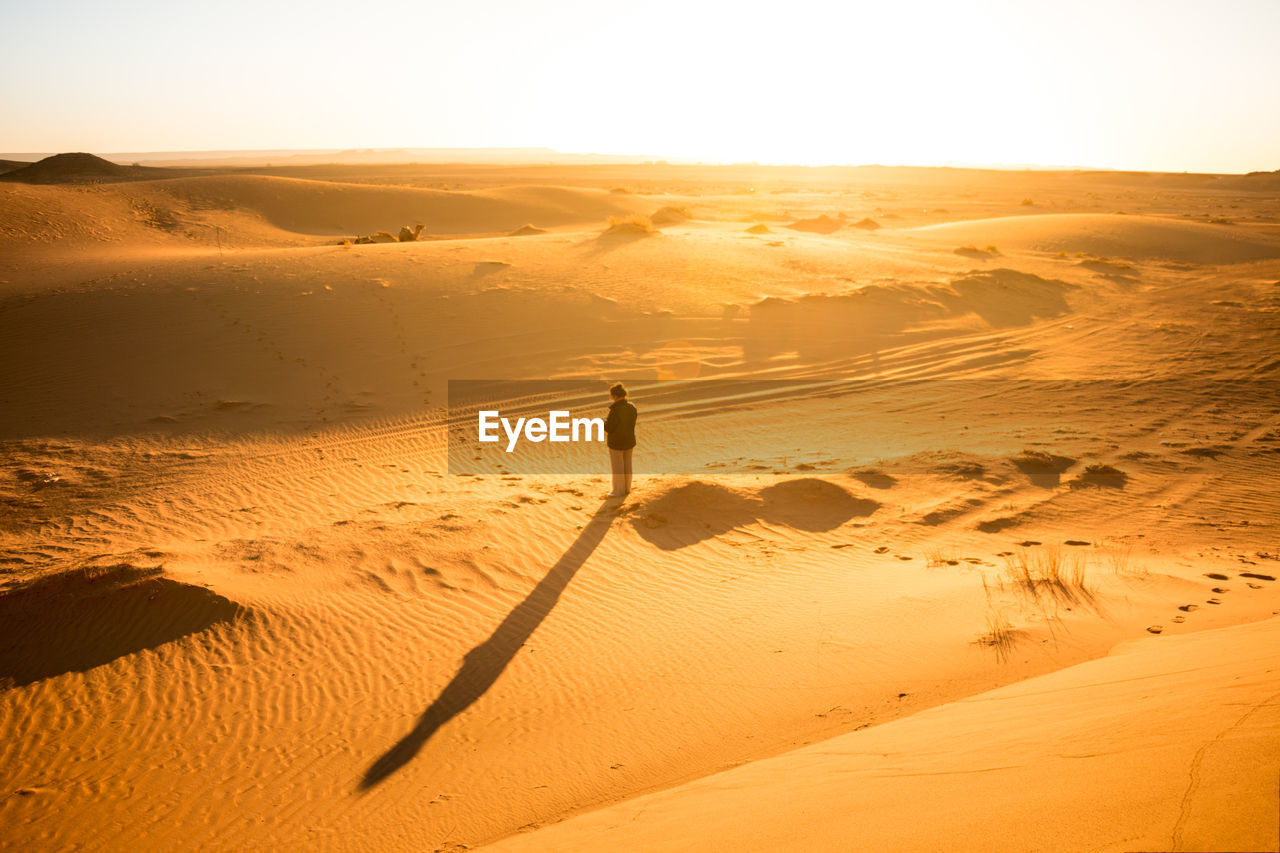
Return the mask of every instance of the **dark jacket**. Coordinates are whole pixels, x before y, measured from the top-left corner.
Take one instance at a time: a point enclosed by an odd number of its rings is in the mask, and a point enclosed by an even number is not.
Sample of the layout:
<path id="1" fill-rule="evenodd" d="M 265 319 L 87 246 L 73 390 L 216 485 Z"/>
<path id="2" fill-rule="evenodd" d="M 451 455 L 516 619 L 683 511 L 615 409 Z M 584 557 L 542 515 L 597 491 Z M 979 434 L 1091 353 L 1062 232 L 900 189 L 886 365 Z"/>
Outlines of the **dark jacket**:
<path id="1" fill-rule="evenodd" d="M 613 450 L 629 450 L 636 446 L 635 427 L 638 415 L 636 408 L 624 398 L 611 404 L 604 428 L 607 435 L 607 443 L 609 448 Z"/>

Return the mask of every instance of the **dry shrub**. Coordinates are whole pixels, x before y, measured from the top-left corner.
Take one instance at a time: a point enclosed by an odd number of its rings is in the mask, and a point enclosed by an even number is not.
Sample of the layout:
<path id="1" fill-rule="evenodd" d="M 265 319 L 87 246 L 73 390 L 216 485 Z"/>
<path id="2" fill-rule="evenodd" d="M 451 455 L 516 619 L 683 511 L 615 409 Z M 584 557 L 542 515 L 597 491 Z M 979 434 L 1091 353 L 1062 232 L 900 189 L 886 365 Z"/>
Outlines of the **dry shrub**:
<path id="1" fill-rule="evenodd" d="M 974 643 L 994 649 L 999 662 L 1007 660 L 1018 640 L 1024 632 L 1014 629 L 1002 612 L 989 610 L 986 617 L 987 631 L 979 636 Z"/>
<path id="2" fill-rule="evenodd" d="M 1071 483 L 1072 488 L 1092 487 L 1121 489 L 1125 488 L 1128 482 L 1128 475 L 1123 471 L 1111 465 L 1102 463 L 1094 463 L 1086 466 L 1083 472 L 1076 480 Z"/>
<path id="3" fill-rule="evenodd" d="M 1005 556 L 1004 582 L 1035 599 L 1044 593 L 1053 598 L 1068 601 L 1074 601 L 1090 598 L 1091 594 L 1086 585 L 1088 559 L 1086 555 L 1078 553 L 1066 554 L 1058 547 L 1033 550 L 1025 549 Z"/>
<path id="4" fill-rule="evenodd" d="M 647 235 L 657 233 L 652 221 L 649 217 L 636 214 L 625 216 L 611 216 L 608 220 L 608 227 L 605 231 L 604 235 Z"/>
<path id="5" fill-rule="evenodd" d="M 954 549 L 935 548 L 926 552 L 926 567 L 933 568 L 944 566 L 958 566 L 960 561 Z"/>
<path id="6" fill-rule="evenodd" d="M 1013 463 L 1023 468 L 1034 468 L 1046 470 L 1057 470 L 1057 464 L 1053 455 L 1045 451 L 1028 449 L 1024 449 L 1012 459 Z"/>
<path id="7" fill-rule="evenodd" d="M 1134 547 L 1133 543 L 1113 542 L 1106 542 L 1101 549 L 1114 575 L 1121 577 L 1145 576 L 1149 573 L 1144 566 L 1133 561 Z"/>

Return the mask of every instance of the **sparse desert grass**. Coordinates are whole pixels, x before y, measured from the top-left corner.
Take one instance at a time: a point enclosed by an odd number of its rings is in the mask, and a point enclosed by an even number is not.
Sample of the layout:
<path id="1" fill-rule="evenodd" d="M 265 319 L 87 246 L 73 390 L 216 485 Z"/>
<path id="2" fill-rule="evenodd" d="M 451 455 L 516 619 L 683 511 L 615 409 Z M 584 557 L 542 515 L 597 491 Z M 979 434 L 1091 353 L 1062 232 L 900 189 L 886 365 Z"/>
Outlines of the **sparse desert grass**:
<path id="1" fill-rule="evenodd" d="M 1088 565 L 1088 556 L 1081 553 L 1065 554 L 1059 547 L 1039 549 L 1023 549 L 1005 556 L 1005 568 L 1001 586 L 1013 588 L 1036 599 L 1044 594 L 1056 599 L 1068 601 L 1075 601 L 1092 597 L 1086 583 Z"/>
<path id="2" fill-rule="evenodd" d="M 650 235 L 656 233 L 653 221 L 647 216 L 635 214 L 626 216 L 612 216 L 608 218 L 608 227 L 603 233 L 607 235 Z"/>
<path id="3" fill-rule="evenodd" d="M 1104 542 L 1100 549 L 1108 565 L 1114 574 L 1119 577 L 1147 576 L 1148 570 L 1142 565 L 1134 560 L 1134 543 L 1116 542 Z"/>
<path id="4" fill-rule="evenodd" d="M 938 472 L 947 476 L 962 479 L 983 479 L 987 473 L 986 466 L 980 462 L 963 460 L 957 462 L 945 463 L 936 467 Z"/>
<path id="5" fill-rule="evenodd" d="M 987 631 L 974 640 L 976 644 L 992 648 L 996 653 L 998 661 L 1002 662 L 1008 658 L 1017 641 L 1023 632 L 1015 630 L 1002 611 L 989 610 L 986 617 Z"/>
<path id="6" fill-rule="evenodd" d="M 1132 265 L 1118 261 L 1114 261 L 1104 258 L 1087 258 L 1079 262 L 1079 265 L 1086 268 L 1100 273 L 1131 272 L 1133 269 Z"/>
<path id="7" fill-rule="evenodd" d="M 1086 466 L 1078 481 L 1078 485 L 1114 488 L 1124 488 L 1128 480 L 1128 475 L 1123 471 L 1109 464 L 1101 463 L 1093 463 Z"/>
<path id="8" fill-rule="evenodd" d="M 1034 480 L 1045 486 L 1056 486 L 1060 475 L 1074 465 L 1076 460 L 1072 458 L 1058 455 L 1043 450 L 1025 449 L 1009 459 L 1013 465 Z"/>
<path id="9" fill-rule="evenodd" d="M 929 568 L 934 568 L 942 566 L 958 566 L 961 562 L 954 548 L 949 548 L 937 547 L 926 551 L 926 566 Z"/>
<path id="10" fill-rule="evenodd" d="M 1053 456 L 1045 451 L 1028 449 L 1024 449 L 1011 460 L 1020 467 L 1035 468 L 1040 468 L 1048 470 L 1052 470 L 1057 467 Z"/>
<path id="11" fill-rule="evenodd" d="M 956 248 L 953 253 L 961 256 L 981 259 L 1000 256 L 1001 254 L 997 246 L 988 244 L 985 248 L 980 248 L 973 244 L 969 244 Z"/>

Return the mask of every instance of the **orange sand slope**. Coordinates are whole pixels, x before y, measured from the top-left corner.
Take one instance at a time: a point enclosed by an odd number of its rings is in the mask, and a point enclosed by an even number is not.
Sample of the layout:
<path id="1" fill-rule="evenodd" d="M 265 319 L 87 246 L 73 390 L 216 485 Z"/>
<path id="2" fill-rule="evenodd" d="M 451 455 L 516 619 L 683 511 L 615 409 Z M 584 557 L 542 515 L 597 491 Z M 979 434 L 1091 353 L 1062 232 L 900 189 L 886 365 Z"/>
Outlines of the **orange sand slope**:
<path id="1" fill-rule="evenodd" d="M 1116 258 L 1128 261 L 1149 261 L 1204 264 L 1228 264 L 1276 258 L 1279 250 L 1274 241 L 1221 225 L 1159 217 L 1076 213 L 1010 217 L 926 226 L 915 230 L 921 236 L 952 245 L 985 245 L 998 241 L 1001 248 Z"/>
<path id="2" fill-rule="evenodd" d="M 315 167 L 50 184 L 0 183 L 0 801 L 0 841 L 17 849 L 465 849 L 487 844 L 689 848 L 906 846 L 1235 849 L 1276 840 L 1261 816 L 1280 756 L 1271 714 L 1280 510 L 1280 204 L 1250 177 L 623 166 Z M 448 381 L 551 379 L 628 383 L 642 414 L 636 490 L 624 503 L 606 503 L 603 468 L 528 473 L 499 456 L 463 476 L 447 469 Z M 357 235 L 421 224 L 421 241 L 347 245 Z M 515 390 L 494 393 L 502 409 L 530 402 Z"/>
<path id="3" fill-rule="evenodd" d="M 1280 789 L 1274 760 L 1280 749 L 1280 620 L 1274 620 L 1165 640 L 1147 639 L 1121 645 L 1107 657 L 1013 685 L 613 806 L 485 848 L 493 851 L 664 850 L 935 850 L 940 847 L 1016 851 L 1043 849 L 1138 850 L 1269 850 L 1278 847 L 1276 804 Z"/>
<path id="4" fill-rule="evenodd" d="M 10 183 L 0 184 L 6 219 L 0 237 L 19 250 L 29 242 L 98 245 L 121 241 L 188 245 L 192 243 L 242 245 L 249 243 L 299 244 L 301 235 L 355 235 L 422 223 L 428 233 L 508 232 L 531 222 L 551 226 L 588 223 L 636 211 L 635 199 L 599 190 L 556 187 L 517 187 L 468 191 L 446 191 L 407 187 L 369 186 L 256 175 L 234 175 L 151 180 L 68 188 Z"/>

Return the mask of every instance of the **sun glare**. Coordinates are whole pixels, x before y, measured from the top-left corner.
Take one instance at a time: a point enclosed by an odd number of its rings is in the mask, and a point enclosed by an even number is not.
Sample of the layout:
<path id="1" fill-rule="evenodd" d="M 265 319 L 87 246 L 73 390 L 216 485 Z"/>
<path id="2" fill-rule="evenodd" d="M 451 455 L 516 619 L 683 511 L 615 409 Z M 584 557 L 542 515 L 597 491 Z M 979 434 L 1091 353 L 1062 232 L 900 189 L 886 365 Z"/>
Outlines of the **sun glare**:
<path id="1" fill-rule="evenodd" d="M 12 9 L 0 43 L 0 71 L 24 85 L 5 87 L 5 147 L 13 151 L 286 148 L 549 146 L 563 151 L 612 153 L 719 162 L 942 164 L 1069 164 L 1178 170 L 1243 170 L 1267 168 L 1280 134 L 1280 111 L 1257 109 L 1258 82 L 1280 78 L 1280 63 L 1267 38 L 1280 30 L 1280 5 L 1266 2 L 1021 3 L 998 0 L 958 3 L 797 2 L 765 5 L 660 0 L 645 4 L 391 4 L 388 27 L 349 27 L 346 4 L 271 5 L 232 0 L 216 12 L 148 0 L 122 12 L 87 2 L 58 17 L 59 51 L 38 37 L 49 25 L 38 3 Z"/>

